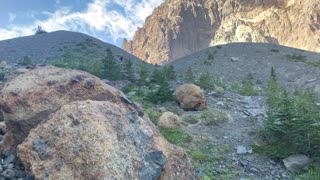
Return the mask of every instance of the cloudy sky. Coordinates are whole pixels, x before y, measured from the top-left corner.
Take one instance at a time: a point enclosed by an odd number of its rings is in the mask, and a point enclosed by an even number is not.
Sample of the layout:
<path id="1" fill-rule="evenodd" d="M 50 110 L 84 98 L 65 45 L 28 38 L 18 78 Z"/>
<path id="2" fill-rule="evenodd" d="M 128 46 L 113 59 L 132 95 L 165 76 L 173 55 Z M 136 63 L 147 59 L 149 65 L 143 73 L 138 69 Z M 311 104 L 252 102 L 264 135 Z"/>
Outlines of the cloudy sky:
<path id="1" fill-rule="evenodd" d="M 132 38 L 133 35 L 137 28 L 142 26 L 146 17 L 152 13 L 153 9 L 161 4 L 165 0 L 0 0 L 0 40 L 8 39 L 16 37 L 25 36 L 34 34 L 38 25 L 41 25 L 46 31 L 67 30 L 82 32 L 98 38 L 104 41 L 121 46 L 122 38 Z"/>

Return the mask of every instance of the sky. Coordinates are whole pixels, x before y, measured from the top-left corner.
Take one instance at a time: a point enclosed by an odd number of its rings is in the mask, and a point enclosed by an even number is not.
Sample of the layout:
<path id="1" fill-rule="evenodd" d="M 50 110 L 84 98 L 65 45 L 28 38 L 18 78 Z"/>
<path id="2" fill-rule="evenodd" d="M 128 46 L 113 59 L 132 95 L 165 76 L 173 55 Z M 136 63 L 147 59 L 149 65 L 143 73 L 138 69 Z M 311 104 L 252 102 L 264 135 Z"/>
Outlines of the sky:
<path id="1" fill-rule="evenodd" d="M 152 13 L 153 9 L 160 5 L 165 0 L 0 0 L 0 40 L 9 39 L 17 37 L 26 36 L 34 34 L 39 24 L 43 29 L 49 32 L 60 30 L 67 30 L 85 33 L 109 43 L 121 46 L 123 37 L 131 40 L 137 28 L 142 26 L 146 17 Z"/>

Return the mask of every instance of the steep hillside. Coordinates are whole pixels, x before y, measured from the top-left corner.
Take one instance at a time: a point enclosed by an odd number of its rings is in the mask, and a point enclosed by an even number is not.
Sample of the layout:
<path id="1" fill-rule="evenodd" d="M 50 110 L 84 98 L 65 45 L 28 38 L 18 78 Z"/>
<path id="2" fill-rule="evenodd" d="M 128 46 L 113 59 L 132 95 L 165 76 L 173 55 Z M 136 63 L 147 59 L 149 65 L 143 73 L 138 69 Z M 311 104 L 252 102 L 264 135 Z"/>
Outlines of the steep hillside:
<path id="1" fill-rule="evenodd" d="M 318 0 L 214 0 L 195 0 L 191 1 L 179 0 L 166 0 L 163 4 L 156 9 L 147 19 L 143 27 L 137 30 L 132 41 L 124 39 L 123 44 L 123 49 L 150 63 L 155 63 L 159 64 L 176 59 L 211 46 L 233 42 L 257 42 L 272 43 L 312 51 L 320 52 L 320 4 Z"/>
<path id="2" fill-rule="evenodd" d="M 63 63 L 67 61 L 68 63 L 81 64 L 84 66 L 91 65 L 101 60 L 106 54 L 106 49 L 110 49 L 117 60 L 124 59 L 130 59 L 134 65 L 143 63 L 140 59 L 132 55 L 113 45 L 106 43 L 87 35 L 81 33 L 66 31 L 57 31 L 49 33 L 35 35 L 0 41 L 0 60 L 3 60 L 9 63 L 18 63 L 23 61 L 24 57 L 28 56 L 31 59 L 32 63 L 47 63 L 56 64 Z"/>
<path id="3" fill-rule="evenodd" d="M 304 89 L 309 88 L 315 89 L 315 91 L 320 95 L 320 54 L 276 45 L 268 44 L 246 43 L 236 43 L 208 48 L 197 53 L 181 58 L 169 63 L 169 65 L 173 65 L 178 73 L 185 75 L 188 67 L 191 67 L 194 73 L 198 75 L 203 72 L 208 72 L 212 75 L 213 79 L 220 78 L 225 83 L 230 85 L 235 82 L 240 82 L 249 75 L 253 77 L 254 82 L 258 82 L 259 86 L 265 87 L 270 77 L 270 71 L 272 66 L 275 70 L 279 82 L 292 90 L 296 87 L 300 87 Z"/>

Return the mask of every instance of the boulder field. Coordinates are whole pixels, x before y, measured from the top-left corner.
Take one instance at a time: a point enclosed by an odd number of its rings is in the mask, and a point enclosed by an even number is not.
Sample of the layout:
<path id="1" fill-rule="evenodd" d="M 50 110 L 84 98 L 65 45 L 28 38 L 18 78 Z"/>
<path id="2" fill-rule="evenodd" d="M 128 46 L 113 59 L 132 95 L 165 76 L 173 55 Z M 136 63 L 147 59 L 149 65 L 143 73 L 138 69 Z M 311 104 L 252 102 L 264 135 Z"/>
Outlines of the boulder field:
<path id="1" fill-rule="evenodd" d="M 0 105 L 2 117 L 8 127 L 7 138 L 15 141 L 8 150 L 15 151 L 30 174 L 37 179 L 198 179 L 196 174 L 187 155 L 183 149 L 171 144 L 163 138 L 158 129 L 152 123 L 139 105 L 131 101 L 120 91 L 105 84 L 99 79 L 85 72 L 58 68 L 49 66 L 47 67 L 38 67 L 16 77 L 5 85 L 0 95 Z M 3 143 L 2 148 L 7 145 Z"/>

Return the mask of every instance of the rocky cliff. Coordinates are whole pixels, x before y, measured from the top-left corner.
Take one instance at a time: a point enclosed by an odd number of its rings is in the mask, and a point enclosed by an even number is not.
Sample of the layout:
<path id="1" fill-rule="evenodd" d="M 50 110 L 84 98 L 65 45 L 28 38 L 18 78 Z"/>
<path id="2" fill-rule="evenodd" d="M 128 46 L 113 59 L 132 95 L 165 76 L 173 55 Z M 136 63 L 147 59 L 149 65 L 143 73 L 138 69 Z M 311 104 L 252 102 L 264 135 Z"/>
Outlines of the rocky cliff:
<path id="1" fill-rule="evenodd" d="M 147 19 L 143 27 L 138 29 L 134 36 L 132 41 L 124 39 L 122 48 L 131 53 L 150 63 L 162 63 L 179 58 L 210 46 L 235 42 L 258 42 L 273 43 L 302 49 L 307 50 L 320 52 L 320 0 L 191 0 L 167 0 L 157 8 L 154 11 Z"/>

